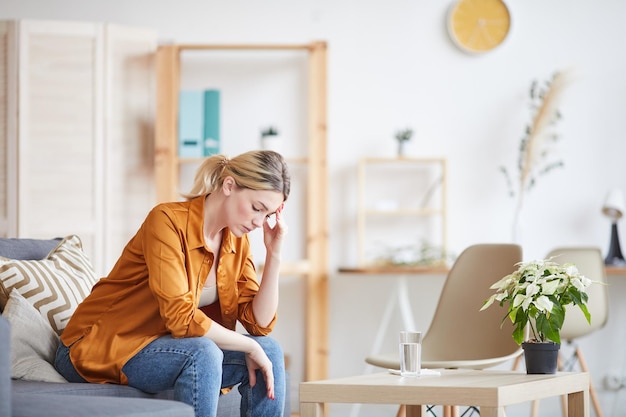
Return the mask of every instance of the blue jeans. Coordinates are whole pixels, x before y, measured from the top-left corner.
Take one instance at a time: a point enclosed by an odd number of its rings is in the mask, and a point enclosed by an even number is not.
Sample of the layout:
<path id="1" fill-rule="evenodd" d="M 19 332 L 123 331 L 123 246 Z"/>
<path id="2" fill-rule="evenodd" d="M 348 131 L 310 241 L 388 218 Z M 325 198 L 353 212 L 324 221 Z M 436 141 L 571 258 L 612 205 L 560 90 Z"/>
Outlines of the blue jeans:
<path id="1" fill-rule="evenodd" d="M 128 380 L 128 385 L 149 393 L 156 393 L 173 388 L 174 399 L 193 405 L 196 417 L 216 417 L 220 389 L 237 385 L 242 397 L 241 404 L 241 417 L 283 417 L 285 398 L 284 356 L 281 347 L 275 340 L 268 337 L 260 337 L 248 336 L 255 339 L 264 350 L 273 365 L 275 400 L 268 399 L 265 381 L 261 373 L 257 371 L 257 381 L 255 387 L 250 387 L 244 352 L 223 351 L 207 337 L 181 338 L 175 339 L 168 335 L 159 338 L 147 345 L 125 364 L 122 369 Z M 70 382 L 86 382 L 76 371 L 69 358 L 69 349 L 60 342 L 55 361 L 55 368 Z"/>

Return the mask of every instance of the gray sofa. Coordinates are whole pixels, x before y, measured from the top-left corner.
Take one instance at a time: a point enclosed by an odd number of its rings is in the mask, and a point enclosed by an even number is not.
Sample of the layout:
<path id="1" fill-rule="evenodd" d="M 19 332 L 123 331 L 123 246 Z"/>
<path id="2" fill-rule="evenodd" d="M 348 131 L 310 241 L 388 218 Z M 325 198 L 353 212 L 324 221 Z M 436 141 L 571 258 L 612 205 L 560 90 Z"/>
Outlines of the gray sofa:
<path id="1" fill-rule="evenodd" d="M 10 325 L 4 317 L 0 317 L 0 417 L 62 417 L 85 416 L 93 417 L 110 416 L 182 417 L 194 415 L 193 408 L 186 404 L 172 400 L 172 391 L 167 391 L 154 396 L 131 387 L 121 385 L 107 384 L 44 382 L 11 378 L 12 374 L 10 332 Z M 60 239 L 45 240 L 23 239 L 0 239 L 0 256 L 13 259 L 43 259 L 59 243 Z M 240 395 L 236 388 L 219 398 L 218 417 L 238 417 L 240 413 Z"/>
<path id="2" fill-rule="evenodd" d="M 41 382 L 11 379 L 10 348 L 10 328 L 6 319 L 0 316 L 0 417 L 62 417 L 85 416 L 95 417 L 114 416 L 179 417 L 194 416 L 193 408 L 187 404 L 167 399 L 170 394 L 166 392 L 156 398 L 147 399 L 152 396 L 128 386 L 72 383 Z M 231 411 L 220 411 L 219 416 L 239 416 L 238 405 L 234 394 L 229 393 L 220 401 L 232 403 L 228 406 L 220 404 L 220 408 L 229 407 Z"/>

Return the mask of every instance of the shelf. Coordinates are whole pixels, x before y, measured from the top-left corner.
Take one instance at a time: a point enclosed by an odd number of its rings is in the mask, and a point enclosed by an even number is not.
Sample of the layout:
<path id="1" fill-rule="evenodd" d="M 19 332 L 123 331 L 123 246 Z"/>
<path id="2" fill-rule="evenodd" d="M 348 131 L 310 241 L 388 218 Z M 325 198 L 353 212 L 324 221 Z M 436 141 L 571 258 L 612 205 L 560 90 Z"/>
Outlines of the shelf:
<path id="1" fill-rule="evenodd" d="M 282 50 L 302 51 L 308 55 L 307 77 L 308 81 L 308 96 L 304 98 L 308 117 L 308 135 L 307 148 L 301 151 L 306 155 L 286 159 L 289 164 L 305 165 L 307 171 L 305 208 L 302 212 L 306 214 L 303 240 L 306 246 L 305 260 L 293 262 L 282 262 L 280 274 L 303 277 L 306 281 L 305 328 L 305 380 L 326 379 L 328 370 L 328 343 L 327 292 L 328 288 L 327 211 L 327 100 L 327 45 L 322 40 L 310 43 L 289 45 L 285 44 L 166 44 L 159 46 L 157 53 L 157 110 L 155 140 L 155 171 L 158 201 L 173 201 L 179 198 L 177 191 L 181 166 L 188 164 L 200 164 L 205 158 L 178 158 L 178 102 L 181 72 L 181 52 L 186 51 L 275 51 Z"/>
<path id="2" fill-rule="evenodd" d="M 418 274 L 425 275 L 430 274 L 447 275 L 450 269 L 446 266 L 396 266 L 391 265 L 387 266 L 352 267 L 340 267 L 338 271 L 341 273 L 360 274 L 395 274 L 399 275 L 408 274 Z"/>
<path id="3" fill-rule="evenodd" d="M 446 274 L 449 272 L 449 268 L 445 266 L 400 266 L 402 265 L 395 266 L 391 265 L 387 266 L 382 265 L 382 266 L 347 267 L 340 267 L 338 270 L 339 273 L 355 274 L 395 274 L 399 275 L 406 274 Z M 608 276 L 622 276 L 626 277 L 626 267 L 622 267 L 606 266 L 605 271 Z"/>
<path id="4" fill-rule="evenodd" d="M 612 276 L 625 276 L 626 278 L 626 267 L 606 266 L 605 269 L 607 275 Z"/>
<path id="5" fill-rule="evenodd" d="M 309 274 L 310 270 L 310 264 L 308 260 L 301 260 L 303 261 L 287 262 L 281 262 L 280 269 L 280 275 L 288 276 L 292 276 L 305 277 Z M 257 267 L 258 274 L 262 274 L 264 269 L 264 264 L 259 264 Z"/>
<path id="6" fill-rule="evenodd" d="M 406 266 L 383 265 L 379 266 L 347 267 L 340 267 L 338 270 L 339 273 L 352 274 L 369 274 L 373 275 L 380 274 L 386 274 L 401 275 L 405 274 L 410 275 L 447 274 L 449 271 L 449 267 L 445 266 Z M 605 266 L 605 271 L 608 276 L 621 276 L 626 277 L 626 267 Z"/>
<path id="7" fill-rule="evenodd" d="M 367 215 L 384 216 L 395 216 L 399 215 L 412 216 L 424 216 L 443 215 L 445 210 L 435 209 L 415 209 L 407 208 L 405 209 L 395 209 L 391 210 L 379 209 L 365 209 L 363 213 Z"/>
<path id="8" fill-rule="evenodd" d="M 382 157 L 366 157 L 361 160 L 366 163 L 372 163 L 379 164 L 390 163 L 394 164 L 406 162 L 407 163 L 415 163 L 415 162 L 427 164 L 428 163 L 440 163 L 445 162 L 445 159 L 437 157 L 398 157 L 394 158 Z"/>
<path id="9" fill-rule="evenodd" d="M 207 157 L 178 157 L 178 165 L 187 164 L 191 164 L 200 163 L 204 161 Z M 308 163 L 308 157 L 286 157 L 285 160 L 288 164 L 300 164 L 304 165 Z"/>
<path id="10" fill-rule="evenodd" d="M 368 157 L 359 159 L 358 166 L 357 244 L 358 265 L 362 267 L 376 263 L 375 257 L 383 250 L 388 251 L 397 248 L 415 248 L 415 253 L 410 253 L 407 259 L 401 259 L 409 263 L 418 263 L 421 249 L 419 245 L 429 245 L 445 254 L 447 246 L 446 194 L 447 180 L 447 163 L 445 158 L 431 157 L 422 158 L 404 157 L 395 158 Z"/>

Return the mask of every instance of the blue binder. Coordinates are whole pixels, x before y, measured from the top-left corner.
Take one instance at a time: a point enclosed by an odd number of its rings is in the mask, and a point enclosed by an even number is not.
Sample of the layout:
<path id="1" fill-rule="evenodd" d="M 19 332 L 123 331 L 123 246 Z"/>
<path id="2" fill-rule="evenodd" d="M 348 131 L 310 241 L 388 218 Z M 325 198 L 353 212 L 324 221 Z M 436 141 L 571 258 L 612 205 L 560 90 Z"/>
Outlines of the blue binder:
<path id="1" fill-rule="evenodd" d="M 204 91 L 204 119 L 203 142 L 203 146 L 204 156 L 216 154 L 220 152 L 220 90 L 209 89 Z"/>
<path id="2" fill-rule="evenodd" d="M 180 91 L 179 96 L 178 141 L 179 139 L 179 157 L 186 158 L 202 157 L 204 154 L 204 146 L 203 142 L 204 134 L 203 126 L 204 114 L 204 96 L 203 91 Z"/>

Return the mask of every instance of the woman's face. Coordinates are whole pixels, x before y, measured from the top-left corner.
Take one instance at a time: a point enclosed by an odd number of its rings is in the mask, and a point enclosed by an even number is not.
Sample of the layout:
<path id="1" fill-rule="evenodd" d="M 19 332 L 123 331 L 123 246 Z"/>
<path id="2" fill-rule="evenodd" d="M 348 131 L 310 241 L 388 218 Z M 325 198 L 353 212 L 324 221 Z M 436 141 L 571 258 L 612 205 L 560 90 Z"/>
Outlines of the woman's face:
<path id="1" fill-rule="evenodd" d="M 283 202 L 283 194 L 277 191 L 263 190 L 253 190 L 234 186 L 231 191 L 226 203 L 226 214 L 227 224 L 230 230 L 235 236 L 240 237 L 244 234 L 248 233 L 262 226 L 265 221 L 276 211 Z"/>

